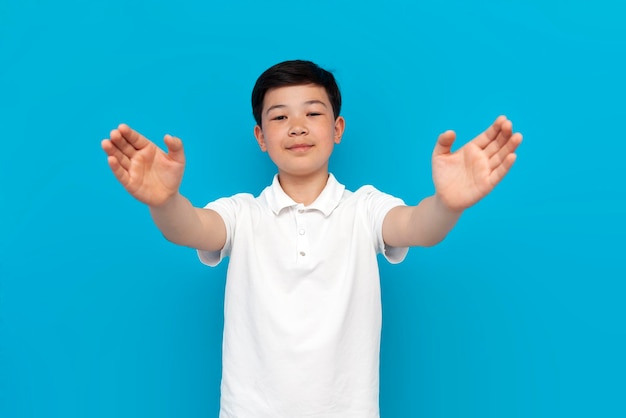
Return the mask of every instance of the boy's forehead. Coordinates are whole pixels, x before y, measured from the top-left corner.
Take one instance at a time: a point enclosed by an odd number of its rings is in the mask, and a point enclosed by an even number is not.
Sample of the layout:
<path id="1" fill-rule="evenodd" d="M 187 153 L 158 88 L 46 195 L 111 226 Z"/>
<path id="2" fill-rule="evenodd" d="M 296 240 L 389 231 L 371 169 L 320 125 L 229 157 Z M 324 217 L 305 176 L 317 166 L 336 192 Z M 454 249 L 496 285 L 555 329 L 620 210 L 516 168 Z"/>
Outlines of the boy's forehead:
<path id="1" fill-rule="evenodd" d="M 279 105 L 296 105 L 314 101 L 321 101 L 330 106 L 330 101 L 325 88 L 315 84 L 308 84 L 306 85 L 297 85 L 277 87 L 268 90 L 265 95 L 263 107 L 266 109 L 269 107 Z"/>

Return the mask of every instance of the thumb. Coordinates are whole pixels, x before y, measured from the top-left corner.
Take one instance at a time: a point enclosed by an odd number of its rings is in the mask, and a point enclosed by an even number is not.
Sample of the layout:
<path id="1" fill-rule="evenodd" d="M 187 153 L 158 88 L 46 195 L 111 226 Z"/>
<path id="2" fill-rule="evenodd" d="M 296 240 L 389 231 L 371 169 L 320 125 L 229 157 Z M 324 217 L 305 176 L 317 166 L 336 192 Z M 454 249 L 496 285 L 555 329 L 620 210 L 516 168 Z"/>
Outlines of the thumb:
<path id="1" fill-rule="evenodd" d="M 452 145 L 456 138 L 456 134 L 453 130 L 448 130 L 439 135 L 438 139 L 433 152 L 433 158 L 439 155 L 448 154 L 451 152 Z"/>
<path id="2" fill-rule="evenodd" d="M 164 136 L 164 141 L 168 152 L 168 156 L 173 160 L 182 164 L 186 163 L 185 162 L 185 158 L 182 140 L 179 138 L 168 134 Z"/>

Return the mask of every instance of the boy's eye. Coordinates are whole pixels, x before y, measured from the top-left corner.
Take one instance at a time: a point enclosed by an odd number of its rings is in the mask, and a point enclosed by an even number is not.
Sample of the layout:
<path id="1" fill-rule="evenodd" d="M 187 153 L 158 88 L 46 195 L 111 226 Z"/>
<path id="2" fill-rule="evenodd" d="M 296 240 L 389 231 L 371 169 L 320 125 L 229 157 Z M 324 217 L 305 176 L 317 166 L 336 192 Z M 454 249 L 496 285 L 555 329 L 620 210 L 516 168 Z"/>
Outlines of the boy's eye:
<path id="1" fill-rule="evenodd" d="M 311 112 L 307 115 L 312 116 L 320 116 L 321 114 L 322 113 L 315 112 Z"/>
<path id="2" fill-rule="evenodd" d="M 282 120 L 286 119 L 286 116 L 282 115 L 278 115 L 280 116 L 276 116 L 271 119 L 273 120 Z"/>

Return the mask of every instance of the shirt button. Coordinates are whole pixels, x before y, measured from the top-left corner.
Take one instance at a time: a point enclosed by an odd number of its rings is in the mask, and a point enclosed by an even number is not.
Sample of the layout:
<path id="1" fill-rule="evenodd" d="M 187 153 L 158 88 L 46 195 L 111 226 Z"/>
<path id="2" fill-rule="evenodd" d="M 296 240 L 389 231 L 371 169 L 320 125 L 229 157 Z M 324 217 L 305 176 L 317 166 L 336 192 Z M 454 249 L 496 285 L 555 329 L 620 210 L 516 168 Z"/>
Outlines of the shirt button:
<path id="1" fill-rule="evenodd" d="M 299 232 L 300 235 L 304 235 L 305 233 L 305 229 L 300 229 Z"/>
<path id="2" fill-rule="evenodd" d="M 304 211 L 303 209 L 299 209 L 298 212 L 299 213 L 301 214 L 305 212 Z"/>
<path id="3" fill-rule="evenodd" d="M 300 256 L 305 256 L 306 254 L 306 253 L 302 251 L 298 254 L 300 254 Z"/>

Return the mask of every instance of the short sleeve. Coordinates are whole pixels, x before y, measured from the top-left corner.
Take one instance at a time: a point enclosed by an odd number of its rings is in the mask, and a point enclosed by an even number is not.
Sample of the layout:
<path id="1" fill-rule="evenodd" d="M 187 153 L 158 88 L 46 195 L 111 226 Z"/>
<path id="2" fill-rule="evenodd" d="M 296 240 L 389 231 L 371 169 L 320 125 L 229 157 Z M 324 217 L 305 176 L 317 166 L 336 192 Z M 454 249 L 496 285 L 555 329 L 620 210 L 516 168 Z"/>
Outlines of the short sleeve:
<path id="1" fill-rule="evenodd" d="M 373 229 L 373 235 L 375 239 L 376 251 L 384 256 L 390 263 L 395 264 L 402 262 L 408 253 L 408 247 L 393 247 L 385 244 L 383 237 L 383 223 L 386 216 L 390 210 L 396 207 L 406 205 L 403 200 L 382 192 L 371 186 L 364 186 L 359 190 L 365 192 L 368 215 Z"/>
<path id="2" fill-rule="evenodd" d="M 221 198 L 212 202 L 207 204 L 205 208 L 213 210 L 219 214 L 223 220 L 226 228 L 226 240 L 224 246 L 221 251 L 217 251 L 213 252 L 209 251 L 197 250 L 199 259 L 202 263 L 212 267 L 216 266 L 225 258 L 229 256 L 232 246 L 232 241 L 234 234 L 238 215 L 241 211 L 242 203 L 247 199 L 253 196 L 246 194 L 239 194 L 231 197 Z"/>

